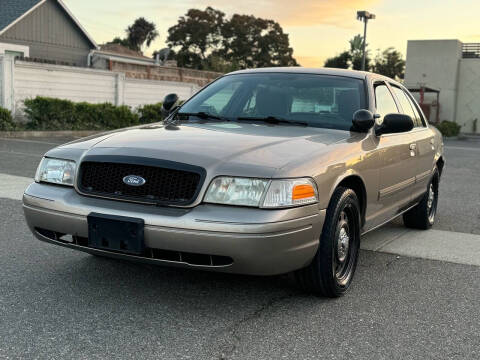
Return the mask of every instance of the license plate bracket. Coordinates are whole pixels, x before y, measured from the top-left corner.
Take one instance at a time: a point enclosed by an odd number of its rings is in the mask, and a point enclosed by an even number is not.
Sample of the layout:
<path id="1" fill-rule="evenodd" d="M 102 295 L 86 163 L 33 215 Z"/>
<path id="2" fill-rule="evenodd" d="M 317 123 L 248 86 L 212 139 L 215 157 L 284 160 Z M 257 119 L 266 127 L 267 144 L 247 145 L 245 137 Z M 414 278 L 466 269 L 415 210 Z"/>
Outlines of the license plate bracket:
<path id="1" fill-rule="evenodd" d="M 115 251 L 130 254 L 141 255 L 144 251 L 144 219 L 96 213 L 91 213 L 87 216 L 88 228 L 88 246 L 94 248 L 105 250 Z"/>

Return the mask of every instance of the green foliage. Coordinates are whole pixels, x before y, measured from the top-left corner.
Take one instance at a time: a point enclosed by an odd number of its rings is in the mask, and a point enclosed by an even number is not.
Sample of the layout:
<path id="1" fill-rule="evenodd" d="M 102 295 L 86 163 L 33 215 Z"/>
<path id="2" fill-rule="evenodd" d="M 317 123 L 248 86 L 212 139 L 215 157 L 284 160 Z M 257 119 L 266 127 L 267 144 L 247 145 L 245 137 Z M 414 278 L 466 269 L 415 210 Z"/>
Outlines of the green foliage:
<path id="1" fill-rule="evenodd" d="M 78 103 L 60 99 L 43 97 L 37 97 L 33 99 L 28 99 L 24 101 L 25 107 L 25 113 L 29 121 L 26 125 L 26 128 L 32 130 L 102 130 L 113 129 L 137 125 L 140 123 L 139 116 L 135 113 L 127 106 L 117 106 L 107 103 L 102 104 Z"/>
<path id="2" fill-rule="evenodd" d="M 350 52 L 346 51 L 345 51 L 335 57 L 329 58 L 325 61 L 324 67 L 348 69 L 350 67 L 351 57 Z"/>
<path id="3" fill-rule="evenodd" d="M 224 13 L 207 6 L 205 11 L 194 9 L 189 9 L 185 16 L 180 17 L 177 24 L 169 28 L 167 42 L 169 46 L 175 48 L 177 55 L 177 62 L 180 67 L 189 67 L 197 69 L 204 69 L 206 60 L 210 52 L 218 50 L 222 42 L 222 28 L 224 24 Z"/>
<path id="4" fill-rule="evenodd" d="M 156 122 L 163 120 L 162 105 L 162 103 L 159 103 L 155 104 L 148 104 L 141 107 L 137 110 L 139 115 L 139 123 L 144 124 Z"/>
<path id="5" fill-rule="evenodd" d="M 133 24 L 127 27 L 126 31 L 126 38 L 115 37 L 109 44 L 119 44 L 137 52 L 141 52 L 142 48 L 144 44 L 149 47 L 153 41 L 157 38 L 159 34 L 154 23 L 147 21 L 145 18 L 141 17 L 135 20 Z"/>
<path id="6" fill-rule="evenodd" d="M 373 68 L 373 72 L 381 74 L 387 76 L 393 79 L 404 79 L 405 61 L 402 57 L 401 53 L 393 48 L 394 47 L 390 47 L 382 52 L 377 54 Z"/>
<path id="7" fill-rule="evenodd" d="M 447 137 L 458 136 L 460 132 L 461 128 L 461 126 L 454 122 L 445 120 L 438 124 L 437 127 L 440 132 L 441 132 L 444 137 Z"/>
<path id="8" fill-rule="evenodd" d="M 275 66 L 298 66 L 297 62 L 293 57 L 293 50 L 289 45 L 289 35 L 284 33 L 282 28 L 276 21 L 257 18 L 250 15 L 242 15 L 234 14 L 230 20 L 226 22 L 222 28 L 222 48 L 219 54 L 232 63 L 238 64 L 240 68 L 251 68 Z"/>
<path id="9" fill-rule="evenodd" d="M 148 48 L 155 39 L 159 34 L 154 23 L 147 21 L 145 18 L 141 17 L 136 19 L 134 23 L 126 29 L 127 37 L 129 43 L 132 49 L 137 51 L 141 51 L 141 47 L 145 44 Z"/>
<path id="10" fill-rule="evenodd" d="M 350 46 L 351 64 L 353 70 L 361 70 L 361 68 L 363 57 L 363 36 L 357 33 L 349 42 Z M 365 45 L 366 51 L 365 71 L 370 71 L 370 63 L 371 61 L 369 55 L 368 44 Z"/>
<path id="11" fill-rule="evenodd" d="M 116 37 L 108 44 L 118 44 L 128 48 L 131 48 L 131 45 L 128 39 L 120 38 L 121 37 Z"/>
<path id="12" fill-rule="evenodd" d="M 357 33 L 349 42 L 350 47 L 348 51 L 345 51 L 338 55 L 334 57 L 327 59 L 324 65 L 325 67 L 338 68 L 348 69 L 361 70 L 362 61 L 363 57 L 363 36 Z M 367 72 L 371 69 L 371 60 L 369 56 L 368 44 L 366 44 L 366 59 L 365 66 Z"/>
<path id="13" fill-rule="evenodd" d="M 230 19 L 226 19 L 223 12 L 207 6 L 206 10 L 190 9 L 185 16 L 180 17 L 179 22 L 168 30 L 169 34 L 167 40 L 168 46 L 176 50 L 176 59 L 179 66 L 224 72 L 244 68 L 250 68 L 270 66 L 294 66 L 298 65 L 293 56 L 293 50 L 290 46 L 288 36 L 277 22 L 246 15 L 234 14 Z"/>
<path id="14" fill-rule="evenodd" d="M 0 131 L 11 131 L 15 130 L 16 126 L 12 119 L 11 112 L 8 110 L 1 107 L 0 108 Z"/>

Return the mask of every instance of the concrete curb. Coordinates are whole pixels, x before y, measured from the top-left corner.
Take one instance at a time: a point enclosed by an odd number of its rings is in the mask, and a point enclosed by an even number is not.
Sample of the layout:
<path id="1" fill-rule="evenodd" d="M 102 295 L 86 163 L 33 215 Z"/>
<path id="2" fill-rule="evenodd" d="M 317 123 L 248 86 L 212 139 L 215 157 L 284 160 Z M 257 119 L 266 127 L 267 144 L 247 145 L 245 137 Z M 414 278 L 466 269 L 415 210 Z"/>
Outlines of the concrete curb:
<path id="1" fill-rule="evenodd" d="M 411 257 L 449 262 L 469 265 L 480 266 L 480 235 L 431 229 L 427 231 L 423 230 L 414 230 L 392 224 L 390 224 L 371 232 L 362 237 L 361 248 L 365 250 L 375 251 Z"/>
<path id="2" fill-rule="evenodd" d="M 0 131 L 0 138 L 19 138 L 23 139 L 34 138 L 57 138 L 66 137 L 79 138 L 88 136 L 107 131 L 108 130 L 95 131 L 87 130 L 73 131 L 67 130 L 62 131 Z"/>

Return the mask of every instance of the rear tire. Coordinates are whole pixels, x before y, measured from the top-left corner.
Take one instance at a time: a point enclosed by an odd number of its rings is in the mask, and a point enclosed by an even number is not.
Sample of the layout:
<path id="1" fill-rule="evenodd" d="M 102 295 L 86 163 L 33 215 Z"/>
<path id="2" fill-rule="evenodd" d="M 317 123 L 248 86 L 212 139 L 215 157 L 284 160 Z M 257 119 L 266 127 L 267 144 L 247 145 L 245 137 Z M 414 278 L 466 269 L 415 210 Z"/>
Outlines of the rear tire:
<path id="1" fill-rule="evenodd" d="M 436 166 L 433 171 L 433 175 L 428 185 L 427 190 L 419 204 L 405 213 L 403 216 L 404 225 L 409 228 L 425 230 L 431 228 L 435 221 L 437 209 L 439 192 L 438 193 L 439 183 L 439 172 Z"/>
<path id="2" fill-rule="evenodd" d="M 296 272 L 295 277 L 302 288 L 315 294 L 327 297 L 338 297 L 344 294 L 350 286 L 356 268 L 360 244 L 360 208 L 358 199 L 354 191 L 345 187 L 340 187 L 335 190 L 327 210 L 317 253 L 309 266 Z"/>

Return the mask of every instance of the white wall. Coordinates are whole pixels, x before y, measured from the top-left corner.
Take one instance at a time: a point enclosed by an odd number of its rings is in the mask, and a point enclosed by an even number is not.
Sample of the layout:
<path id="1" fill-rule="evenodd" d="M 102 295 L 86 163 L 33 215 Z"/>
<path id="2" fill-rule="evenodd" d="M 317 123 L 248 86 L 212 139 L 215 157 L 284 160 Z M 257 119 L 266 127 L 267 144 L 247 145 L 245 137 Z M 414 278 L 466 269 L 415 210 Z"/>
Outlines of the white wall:
<path id="1" fill-rule="evenodd" d="M 440 90 L 440 121 L 445 120 L 455 121 L 457 88 L 458 82 L 459 62 L 462 56 L 462 43 L 457 40 L 409 40 L 407 47 L 407 58 L 405 76 L 405 83 L 406 87 L 424 85 L 436 88 Z"/>
<path id="2" fill-rule="evenodd" d="M 477 119 L 477 132 L 480 132 L 480 59 L 472 58 L 474 59 L 463 59 L 460 61 L 459 78 L 459 85 L 457 99 L 457 111 L 456 122 L 462 126 L 461 132 L 472 133 L 474 119 Z"/>
<path id="3" fill-rule="evenodd" d="M 124 103 L 130 106 L 135 107 L 145 104 L 161 102 L 167 94 L 176 93 L 182 101 L 187 99 L 200 89 L 199 85 L 188 83 L 183 83 L 166 81 L 144 80 L 126 78 L 125 83 L 125 90 Z"/>
<path id="4" fill-rule="evenodd" d="M 137 107 L 141 105 L 161 102 L 166 94 L 177 93 L 181 100 L 186 100 L 199 89 L 198 85 L 189 83 L 147 80 L 126 79 L 124 74 L 107 71 L 19 61 L 14 62 L 12 56 L 0 56 L 0 106 L 10 109 L 14 114 L 21 114 L 24 100 L 38 96 L 54 97 L 79 102 L 102 103 L 107 102 L 118 105 L 128 105 L 132 107 Z"/>
<path id="5" fill-rule="evenodd" d="M 116 73 L 100 71 L 93 71 L 89 69 L 31 63 L 17 61 L 15 65 L 14 84 L 15 110 L 21 110 L 25 99 L 40 96 L 59 98 L 80 102 L 84 101 L 92 103 L 115 103 L 116 81 Z"/>

